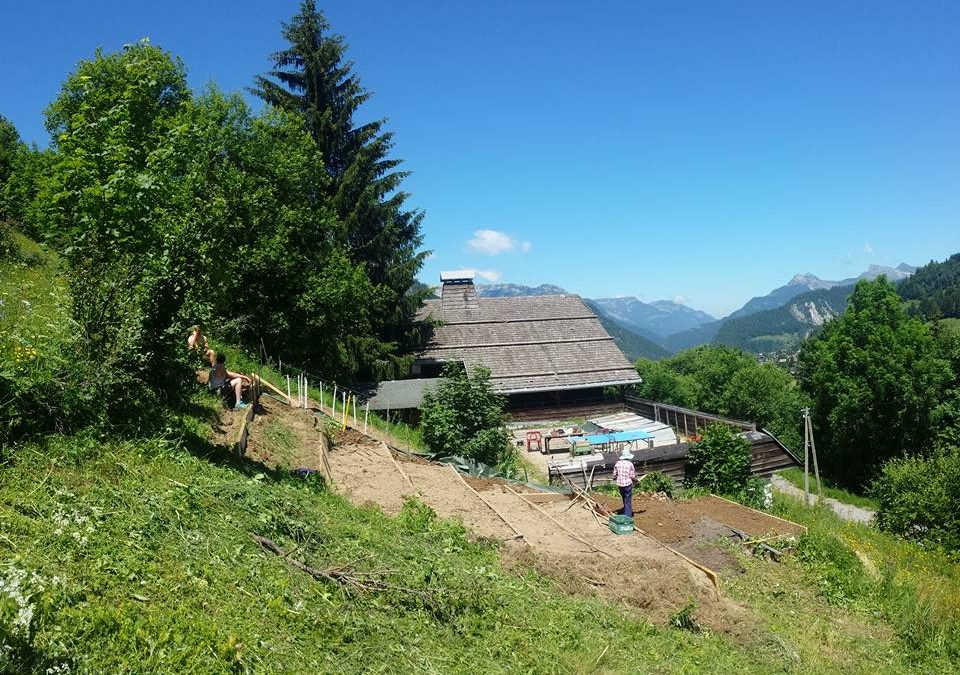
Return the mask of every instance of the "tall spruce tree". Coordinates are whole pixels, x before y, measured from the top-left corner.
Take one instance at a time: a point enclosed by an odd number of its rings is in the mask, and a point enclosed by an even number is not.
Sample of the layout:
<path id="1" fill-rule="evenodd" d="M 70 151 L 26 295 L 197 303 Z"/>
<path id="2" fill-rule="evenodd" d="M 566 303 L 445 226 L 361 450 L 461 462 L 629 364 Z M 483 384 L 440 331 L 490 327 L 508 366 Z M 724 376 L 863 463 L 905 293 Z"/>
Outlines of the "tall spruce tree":
<path id="1" fill-rule="evenodd" d="M 281 32 L 290 46 L 272 55 L 273 69 L 265 76 L 258 76 L 251 91 L 269 104 L 300 113 L 323 156 L 324 166 L 331 180 L 325 188 L 326 197 L 340 224 L 339 236 L 351 263 L 361 266 L 387 309 L 376 321 L 377 338 L 402 349 L 417 338 L 411 319 L 424 294 L 411 288 L 427 252 L 417 251 L 422 242 L 420 230 L 423 212 L 404 208 L 409 195 L 399 188 L 408 173 L 397 169 L 402 160 L 390 157 L 392 134 L 384 130 L 384 119 L 355 126 L 354 115 L 371 94 L 362 87 L 351 62 L 344 60 L 347 47 L 343 37 L 332 32 L 330 24 L 312 0 L 303 0 L 299 11 Z M 389 374 L 380 356 L 380 375 Z"/>

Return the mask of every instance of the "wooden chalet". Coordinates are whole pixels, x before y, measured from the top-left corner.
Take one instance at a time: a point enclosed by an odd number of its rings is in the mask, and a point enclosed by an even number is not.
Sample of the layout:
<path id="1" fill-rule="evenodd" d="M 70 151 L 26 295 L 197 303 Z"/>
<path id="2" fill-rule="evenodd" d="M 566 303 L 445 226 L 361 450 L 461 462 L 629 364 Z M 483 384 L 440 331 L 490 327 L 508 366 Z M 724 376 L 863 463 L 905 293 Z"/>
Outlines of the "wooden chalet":
<path id="1" fill-rule="evenodd" d="M 480 364 L 490 369 L 493 388 L 508 397 L 508 410 L 517 411 L 532 408 L 571 406 L 603 399 L 604 388 L 637 384 L 641 381 L 635 369 L 594 314 L 577 295 L 558 295 L 479 298 L 470 272 L 448 272 L 441 275 L 442 287 L 439 299 L 426 301 L 418 316 L 420 320 L 431 320 L 438 323 L 429 342 L 417 356 L 412 373 L 413 377 L 437 377 L 447 362 L 460 362 L 469 369 Z"/>
<path id="2" fill-rule="evenodd" d="M 440 298 L 426 301 L 417 316 L 417 320 L 435 324 L 431 337 L 416 357 L 410 373 L 411 380 L 382 382 L 370 402 L 370 409 L 396 412 L 413 422 L 424 392 L 429 391 L 447 363 L 459 362 L 469 370 L 481 364 L 490 370 L 492 385 L 497 392 L 506 395 L 508 411 L 515 417 L 530 415 L 566 416 L 581 414 L 591 406 L 608 410 L 610 403 L 609 388 L 619 388 L 642 382 L 636 371 L 594 314 L 576 295 L 556 295 L 513 297 L 479 297 L 470 271 L 442 273 Z"/>

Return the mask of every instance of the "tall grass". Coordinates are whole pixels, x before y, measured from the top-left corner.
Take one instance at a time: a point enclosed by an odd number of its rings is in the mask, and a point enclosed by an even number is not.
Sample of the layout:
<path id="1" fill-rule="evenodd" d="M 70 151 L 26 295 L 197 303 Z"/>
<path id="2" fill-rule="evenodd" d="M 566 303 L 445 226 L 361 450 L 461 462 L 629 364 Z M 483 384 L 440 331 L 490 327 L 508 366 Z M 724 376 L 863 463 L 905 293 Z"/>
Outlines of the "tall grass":
<path id="1" fill-rule="evenodd" d="M 866 525 L 842 521 L 826 506 L 811 508 L 790 497 L 777 495 L 774 506 L 776 514 L 809 527 L 809 533 L 800 540 L 799 557 L 810 577 L 826 600 L 849 607 L 853 611 L 863 614 L 881 616 L 893 627 L 903 643 L 920 656 L 960 662 L 960 559 L 954 554 L 899 538 Z"/>

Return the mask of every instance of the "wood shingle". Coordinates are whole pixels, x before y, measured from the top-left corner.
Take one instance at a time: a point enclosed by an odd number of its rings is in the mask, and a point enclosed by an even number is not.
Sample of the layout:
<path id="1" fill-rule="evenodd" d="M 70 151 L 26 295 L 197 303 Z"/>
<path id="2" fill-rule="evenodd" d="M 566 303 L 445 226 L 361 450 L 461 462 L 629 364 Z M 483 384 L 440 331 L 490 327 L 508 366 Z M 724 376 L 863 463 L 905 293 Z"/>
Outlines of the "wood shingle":
<path id="1" fill-rule="evenodd" d="M 492 383 L 499 392 L 508 393 L 578 389 L 639 383 L 641 378 L 593 313 L 579 297 L 571 295 L 501 297 L 485 297 L 468 303 L 437 300 L 427 300 L 417 316 L 421 321 L 429 317 L 440 323 L 431 340 L 417 357 L 422 361 L 462 361 L 468 368 L 480 363 L 490 369 Z M 454 291 L 461 297 L 465 290 L 459 285 Z"/>

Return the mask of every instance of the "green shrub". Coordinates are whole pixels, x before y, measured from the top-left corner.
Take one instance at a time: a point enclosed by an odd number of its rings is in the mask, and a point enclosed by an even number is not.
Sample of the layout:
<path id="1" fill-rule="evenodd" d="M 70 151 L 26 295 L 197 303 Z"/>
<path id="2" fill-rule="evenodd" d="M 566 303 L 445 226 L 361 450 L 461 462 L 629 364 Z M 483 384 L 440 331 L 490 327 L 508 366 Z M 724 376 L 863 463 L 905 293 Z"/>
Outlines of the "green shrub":
<path id="1" fill-rule="evenodd" d="M 960 499 L 960 451 L 951 448 L 929 458 L 911 457 L 891 460 L 884 465 L 871 490 L 879 506 L 875 522 L 882 529 L 907 537 L 937 544 L 951 550 L 960 550 L 960 514 L 957 509 Z"/>
<path id="2" fill-rule="evenodd" d="M 703 487 L 717 494 L 728 495 L 740 495 L 750 486 L 750 475 L 751 451 L 750 444 L 726 425 L 717 424 L 707 427 L 703 432 L 703 440 L 692 446 L 687 456 L 684 481 L 684 487 Z"/>
<path id="3" fill-rule="evenodd" d="M 660 492 L 666 494 L 672 498 L 675 486 L 673 479 L 667 475 L 661 472 L 650 472 L 641 477 L 637 482 L 637 489 L 642 492 Z"/>
<path id="4" fill-rule="evenodd" d="M 507 456 L 509 448 L 507 436 L 503 423 L 504 417 L 504 398 L 494 393 L 489 381 L 489 370 L 477 365 L 469 376 L 464 368 L 458 364 L 448 364 L 435 392 L 425 394 L 420 410 L 424 441 L 431 451 L 443 455 L 462 455 L 490 465 L 496 465 Z"/>

